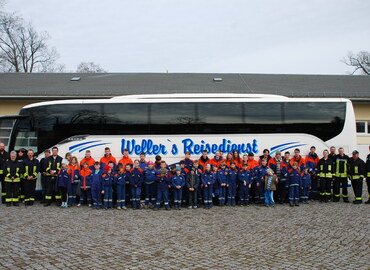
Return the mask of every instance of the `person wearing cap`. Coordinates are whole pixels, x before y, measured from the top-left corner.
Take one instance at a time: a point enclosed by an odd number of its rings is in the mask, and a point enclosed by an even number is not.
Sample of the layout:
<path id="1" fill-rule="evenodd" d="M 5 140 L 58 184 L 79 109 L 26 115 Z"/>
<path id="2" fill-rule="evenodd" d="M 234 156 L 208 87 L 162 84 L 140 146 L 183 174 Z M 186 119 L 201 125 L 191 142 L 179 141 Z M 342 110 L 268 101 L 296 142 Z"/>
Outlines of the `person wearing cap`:
<path id="1" fill-rule="evenodd" d="M 359 153 L 356 149 L 352 152 L 352 156 L 350 159 L 348 163 L 348 174 L 349 178 L 351 181 L 355 197 L 354 204 L 361 204 L 362 202 L 362 197 L 363 181 L 365 174 L 365 168 L 366 166 L 364 161 L 360 158 L 359 157 Z"/>
<path id="2" fill-rule="evenodd" d="M 128 149 L 124 149 L 123 155 L 121 159 L 117 162 L 120 164 L 122 164 L 123 167 L 126 167 L 127 164 L 133 165 L 133 161 L 132 160 L 129 156 L 129 152 Z"/>
<path id="3" fill-rule="evenodd" d="M 1 191 L 1 200 L 3 204 L 5 203 L 6 193 L 4 181 L 5 177 L 4 168 L 5 162 L 9 159 L 9 155 L 7 151 L 5 151 L 5 144 L 1 142 L 0 143 L 0 173 Z"/>
<path id="4" fill-rule="evenodd" d="M 145 209 L 149 208 L 149 206 L 154 207 L 156 203 L 157 192 L 157 188 L 156 183 L 157 173 L 155 169 L 154 168 L 154 162 L 150 161 L 149 160 L 147 168 L 144 172 L 144 177 L 145 197 Z"/>
<path id="5" fill-rule="evenodd" d="M 81 158 L 80 165 L 81 170 L 82 168 L 84 163 L 87 162 L 90 169 L 93 170 L 94 168 L 95 161 L 91 156 L 91 152 L 90 150 L 86 150 L 85 152 L 85 156 L 82 160 Z"/>
<path id="6" fill-rule="evenodd" d="M 107 166 L 110 160 L 111 161 L 115 164 L 117 164 L 116 158 L 111 154 L 111 151 L 109 147 L 105 147 L 104 154 L 104 156 L 100 159 L 100 163 L 102 168 L 105 168 L 106 164 Z"/>
<path id="7" fill-rule="evenodd" d="M 320 201 L 325 203 L 331 200 L 331 191 L 333 176 L 335 171 L 334 164 L 333 160 L 329 157 L 329 151 L 325 149 L 323 152 L 323 157 L 319 160 L 318 167 L 318 175 L 320 183 Z"/>
<path id="8" fill-rule="evenodd" d="M 348 203 L 349 202 L 348 197 L 348 187 L 347 189 L 348 183 L 348 162 L 350 158 L 346 155 L 344 153 L 344 149 L 345 148 L 342 147 L 338 148 L 338 154 L 336 155 L 334 160 L 335 164 L 335 174 L 333 182 L 333 201 L 335 202 L 339 202 L 340 198 L 341 197 L 342 197 L 344 202 Z M 342 195 L 340 192 L 340 187 L 342 187 Z"/>
<path id="9" fill-rule="evenodd" d="M 275 157 L 270 159 L 268 163 L 268 167 L 273 170 L 274 174 L 276 175 L 278 179 L 277 186 L 277 194 L 278 202 L 281 203 L 283 202 L 282 195 L 283 193 L 286 189 L 286 180 L 287 166 L 283 161 L 280 151 L 276 151 L 275 156 Z"/>
<path id="10" fill-rule="evenodd" d="M 102 185 L 103 203 L 103 207 L 106 209 L 111 209 L 113 200 L 112 197 L 114 176 L 112 172 L 112 168 L 110 166 L 106 165 L 104 168 L 104 172 L 102 175 Z"/>
<path id="11" fill-rule="evenodd" d="M 370 152 L 367 156 L 366 161 L 366 179 L 368 195 L 368 201 L 367 199 L 366 204 L 370 204 Z M 369 147 L 369 153 L 370 151 L 370 145 Z"/>
<path id="12" fill-rule="evenodd" d="M 204 195 L 204 206 L 207 210 L 208 209 L 212 208 L 213 204 L 212 199 L 213 187 L 214 181 L 215 183 L 215 178 L 214 174 L 211 170 L 211 164 L 207 164 L 201 178 L 202 187 Z"/>
<path id="13" fill-rule="evenodd" d="M 182 195 L 182 190 L 185 185 L 186 181 L 185 182 L 185 177 L 181 172 L 181 168 L 178 166 L 177 165 L 175 175 L 172 177 L 171 182 L 172 186 L 174 190 L 173 192 L 174 194 L 174 207 L 176 210 L 180 210 L 181 209 Z"/>
<path id="14" fill-rule="evenodd" d="M 267 207 L 271 206 L 274 207 L 275 203 L 273 198 L 273 194 L 276 189 L 278 179 L 276 175 L 272 169 L 268 168 L 267 170 L 267 174 L 263 177 L 264 189 L 265 190 L 264 195 L 264 205 Z"/>

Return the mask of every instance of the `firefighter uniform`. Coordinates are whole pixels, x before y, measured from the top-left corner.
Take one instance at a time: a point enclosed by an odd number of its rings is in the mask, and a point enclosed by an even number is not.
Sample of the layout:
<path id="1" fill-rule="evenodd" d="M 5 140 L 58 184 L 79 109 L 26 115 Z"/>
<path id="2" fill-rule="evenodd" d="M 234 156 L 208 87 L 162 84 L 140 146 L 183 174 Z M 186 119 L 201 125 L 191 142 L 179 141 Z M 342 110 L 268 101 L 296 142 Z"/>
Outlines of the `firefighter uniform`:
<path id="1" fill-rule="evenodd" d="M 355 195 L 355 199 L 354 203 L 357 204 L 361 204 L 362 202 L 362 196 L 363 182 L 365 171 L 365 163 L 362 159 L 358 158 L 354 159 L 352 156 L 349 160 L 348 165 L 348 174 L 350 181 L 351 179 L 353 190 Z"/>
<path id="2" fill-rule="evenodd" d="M 320 201 L 327 202 L 329 201 L 332 195 L 331 194 L 331 189 L 332 181 L 334 174 L 334 163 L 332 159 L 328 157 L 327 159 L 323 158 L 320 159 L 318 165 L 318 174 L 320 181 Z"/>
<path id="3" fill-rule="evenodd" d="M 25 205 L 33 205 L 33 204 L 35 200 L 35 191 L 37 178 L 39 171 L 39 162 L 36 158 L 30 159 L 28 158 L 24 160 L 24 179 L 25 197 L 24 199 Z"/>
<path id="4" fill-rule="evenodd" d="M 6 195 L 5 201 L 7 206 L 10 206 L 12 202 L 14 206 L 18 206 L 19 201 L 19 197 L 20 183 L 21 179 L 20 178 L 23 173 L 22 168 L 22 164 L 20 164 L 17 160 L 13 161 L 10 160 L 5 163 L 4 170 L 5 178 L 4 180 Z"/>
<path id="5" fill-rule="evenodd" d="M 47 183 L 47 188 L 45 198 L 45 202 L 46 202 L 45 206 L 49 206 L 51 203 L 53 198 L 53 194 L 55 196 L 55 200 L 59 203 L 61 203 L 61 197 L 60 193 L 56 190 L 56 182 L 58 174 L 61 168 L 61 164 L 63 159 L 59 156 L 50 156 L 48 159 L 48 165 L 46 169 L 46 172 L 48 176 Z"/>
<path id="6" fill-rule="evenodd" d="M 367 155 L 366 164 L 366 180 L 368 193 L 369 197 L 368 195 L 368 201 L 365 203 L 370 204 L 370 154 Z"/>
<path id="7" fill-rule="evenodd" d="M 0 152 L 0 173 L 1 191 L 1 197 L 2 203 L 5 203 L 6 193 L 5 185 L 4 183 L 5 175 L 4 168 L 5 164 L 9 157 L 8 153 L 4 150 L 5 151 Z"/>
<path id="8" fill-rule="evenodd" d="M 335 156 L 335 174 L 333 184 L 333 199 L 334 203 L 339 201 L 341 196 L 343 197 L 343 201 L 345 202 L 349 202 L 348 199 L 347 178 L 348 177 L 347 172 L 349 158 L 346 154 L 340 155 L 339 154 Z M 342 186 L 342 195 L 340 192 L 340 186 Z"/>

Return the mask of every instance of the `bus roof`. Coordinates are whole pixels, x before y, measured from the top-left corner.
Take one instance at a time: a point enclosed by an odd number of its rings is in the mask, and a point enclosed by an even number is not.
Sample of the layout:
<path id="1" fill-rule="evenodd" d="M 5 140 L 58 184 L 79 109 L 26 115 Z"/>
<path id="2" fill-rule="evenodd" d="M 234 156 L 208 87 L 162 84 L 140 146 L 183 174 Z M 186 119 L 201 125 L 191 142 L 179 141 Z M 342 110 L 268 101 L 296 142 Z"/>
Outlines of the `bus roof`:
<path id="1" fill-rule="evenodd" d="M 230 93 L 214 94 L 216 93 L 202 94 L 197 93 L 191 94 L 166 94 L 144 95 L 129 95 L 119 96 L 108 99 L 86 99 L 64 100 L 49 101 L 30 104 L 23 107 L 25 109 L 42 106 L 76 104 L 91 104 L 102 103 L 106 104 L 113 103 L 172 103 L 193 102 L 228 102 L 303 102 L 301 101 L 312 102 L 350 102 L 350 99 L 340 98 L 291 98 L 279 95 L 259 94 L 244 94 Z"/>

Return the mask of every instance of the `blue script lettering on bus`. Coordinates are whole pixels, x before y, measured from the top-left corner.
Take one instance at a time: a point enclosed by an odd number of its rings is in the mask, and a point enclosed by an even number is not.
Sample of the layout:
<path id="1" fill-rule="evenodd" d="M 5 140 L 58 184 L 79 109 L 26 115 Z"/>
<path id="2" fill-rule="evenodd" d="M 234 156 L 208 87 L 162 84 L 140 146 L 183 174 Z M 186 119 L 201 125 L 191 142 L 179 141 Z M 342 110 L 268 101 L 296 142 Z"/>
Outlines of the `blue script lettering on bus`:
<path id="1" fill-rule="evenodd" d="M 188 151 L 192 154 L 196 155 L 201 154 L 205 149 L 210 153 L 214 153 L 218 150 L 227 153 L 236 150 L 242 154 L 253 152 L 251 153 L 258 153 L 258 144 L 256 138 L 250 143 L 246 143 L 236 144 L 231 142 L 233 141 L 223 138 L 221 144 L 212 144 L 208 143 L 203 140 L 200 141 L 200 144 L 196 144 L 192 139 L 188 138 L 182 140 L 183 146 L 183 151 L 184 153 Z"/>
<path id="2" fill-rule="evenodd" d="M 165 145 L 161 144 L 156 144 L 150 139 L 143 139 L 142 138 L 141 143 L 137 143 L 135 139 L 128 140 L 124 139 L 122 139 L 121 144 L 121 152 L 123 153 L 124 149 L 128 149 L 129 154 L 134 154 L 138 155 L 143 152 L 147 154 L 148 155 L 165 155 L 167 154 L 167 150 Z"/>

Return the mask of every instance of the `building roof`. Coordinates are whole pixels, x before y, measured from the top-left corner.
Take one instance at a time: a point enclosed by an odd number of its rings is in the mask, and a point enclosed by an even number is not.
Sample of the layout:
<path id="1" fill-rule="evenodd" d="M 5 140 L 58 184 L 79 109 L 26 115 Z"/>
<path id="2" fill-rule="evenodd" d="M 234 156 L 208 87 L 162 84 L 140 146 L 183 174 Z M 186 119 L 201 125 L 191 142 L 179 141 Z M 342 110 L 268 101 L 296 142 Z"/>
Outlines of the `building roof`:
<path id="1" fill-rule="evenodd" d="M 55 99 L 78 98 L 106 98 L 129 94 L 188 93 L 223 93 L 227 92 L 236 93 L 274 94 L 292 97 L 343 97 L 355 100 L 370 100 L 370 76 L 334 75 L 294 75 L 272 74 L 231 74 L 209 73 L 92 73 L 88 74 L 70 73 L 34 73 L 30 74 L 20 73 L 1 73 L 0 78 L 0 99 Z"/>

